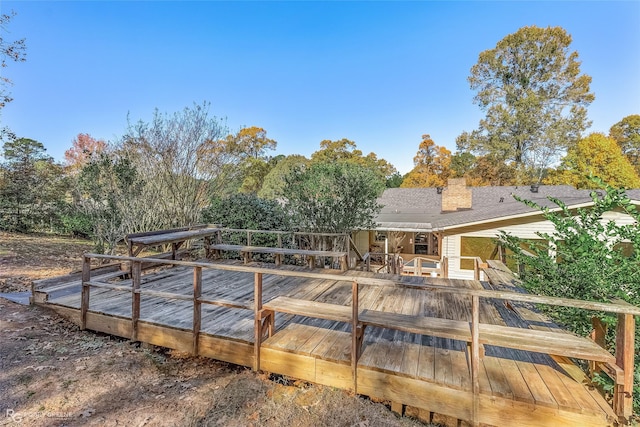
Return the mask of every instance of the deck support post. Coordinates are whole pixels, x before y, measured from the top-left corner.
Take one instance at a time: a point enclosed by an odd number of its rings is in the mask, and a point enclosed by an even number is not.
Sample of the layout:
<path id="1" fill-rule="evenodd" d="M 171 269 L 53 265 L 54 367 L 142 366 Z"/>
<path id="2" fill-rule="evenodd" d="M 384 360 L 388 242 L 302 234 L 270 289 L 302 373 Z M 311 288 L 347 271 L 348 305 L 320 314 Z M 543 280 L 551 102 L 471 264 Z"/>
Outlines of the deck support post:
<path id="1" fill-rule="evenodd" d="M 591 320 L 592 325 L 593 329 L 590 335 L 591 339 L 602 348 L 606 348 L 606 343 L 605 341 L 607 329 L 607 325 L 603 322 L 598 317 L 594 316 Z M 589 361 L 589 374 L 592 379 L 594 374 L 600 370 L 600 364 L 593 361 Z"/>
<path id="2" fill-rule="evenodd" d="M 263 294 L 262 296 L 263 273 L 254 273 L 254 363 L 253 367 L 254 371 L 260 371 L 260 349 L 263 335 L 262 314 Z"/>
<path id="3" fill-rule="evenodd" d="M 357 367 L 361 349 L 362 342 L 363 330 L 359 323 L 358 317 L 359 305 L 359 283 L 356 281 L 352 281 L 352 318 L 351 322 L 352 336 L 351 361 L 352 366 L 353 386 L 353 392 L 357 394 Z"/>
<path id="4" fill-rule="evenodd" d="M 616 334 L 616 349 L 615 353 L 616 359 L 616 363 L 623 371 L 624 382 L 620 385 L 616 384 L 614 395 L 614 410 L 618 416 L 626 420 L 632 415 L 633 403 L 634 358 L 634 350 L 635 320 L 633 315 L 622 313 L 618 315 L 618 320 Z"/>
<path id="5" fill-rule="evenodd" d="M 404 405 L 400 402 L 396 402 L 392 401 L 391 404 L 391 410 L 400 416 L 402 416 L 404 415 L 404 411 L 405 405 Z"/>
<path id="6" fill-rule="evenodd" d="M 472 309 L 471 332 L 471 365 L 472 387 L 472 397 L 473 401 L 472 418 L 472 426 L 479 426 L 479 380 L 480 358 L 479 327 L 479 296 L 474 294 L 472 297 Z"/>
<path id="7" fill-rule="evenodd" d="M 193 339 L 192 352 L 194 356 L 197 356 L 199 352 L 199 338 L 201 326 L 201 304 L 200 299 L 202 291 L 202 267 L 198 266 L 194 268 L 193 277 Z"/>
<path id="8" fill-rule="evenodd" d="M 449 268 L 448 259 L 445 255 L 443 258 L 442 256 L 442 266 L 441 264 L 442 272 L 442 277 L 444 278 L 448 278 L 448 272 Z"/>
<path id="9" fill-rule="evenodd" d="M 139 293 L 141 278 L 141 269 L 142 265 L 141 261 L 132 261 L 131 269 L 132 281 L 132 311 L 131 309 L 132 316 L 132 320 L 131 341 L 138 341 L 138 322 L 140 315 L 140 293 Z"/>
<path id="10" fill-rule="evenodd" d="M 86 282 L 90 282 L 91 270 L 91 258 L 84 254 L 83 261 L 82 274 L 81 297 L 81 329 L 84 330 L 86 329 L 87 319 L 87 313 L 89 305 L 90 291 L 90 285 Z"/>
<path id="11" fill-rule="evenodd" d="M 348 269 L 348 255 L 344 255 L 345 256 L 340 257 L 340 265 L 341 271 L 347 271 Z M 346 253 L 348 254 L 348 252 Z"/>

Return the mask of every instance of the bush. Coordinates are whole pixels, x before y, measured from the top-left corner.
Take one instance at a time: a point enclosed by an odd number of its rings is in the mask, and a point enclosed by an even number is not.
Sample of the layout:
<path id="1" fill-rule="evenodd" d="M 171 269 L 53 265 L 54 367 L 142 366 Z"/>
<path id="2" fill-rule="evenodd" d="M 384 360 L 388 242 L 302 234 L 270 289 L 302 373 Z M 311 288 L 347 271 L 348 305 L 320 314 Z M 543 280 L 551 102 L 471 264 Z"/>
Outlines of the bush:
<path id="1" fill-rule="evenodd" d="M 288 230 L 288 220 L 281 206 L 276 201 L 262 199 L 253 194 L 235 194 L 224 198 L 217 197 L 212 199 L 210 205 L 202 211 L 202 222 L 217 224 L 226 228 L 260 230 Z M 256 246 L 277 246 L 277 236 L 272 234 L 263 234 L 257 233 L 252 238 L 252 244 Z M 235 233 L 226 237 L 225 243 L 246 245 L 246 233 Z"/>
<path id="2" fill-rule="evenodd" d="M 91 217 L 87 214 L 79 212 L 73 212 L 69 211 L 61 215 L 62 230 L 65 234 L 69 234 L 75 237 L 90 238 L 92 235 L 93 225 Z"/>
<path id="3" fill-rule="evenodd" d="M 562 201 L 550 198 L 560 208 L 556 212 L 526 200 L 520 201 L 543 212 L 543 216 L 555 225 L 554 234 L 537 233 L 548 245 L 521 239 L 503 232 L 499 238 L 500 243 L 512 251 L 516 262 L 524 267 L 523 284 L 531 293 L 567 298 L 607 302 L 617 298 L 640 307 L 640 212 L 630 201 L 625 191 L 606 186 L 596 178 L 597 183 L 604 188 L 604 192 L 592 192 L 593 207 L 570 210 Z M 591 317 L 583 310 L 573 308 L 544 306 L 543 308 L 554 320 L 581 335 L 586 335 L 592 330 Z M 640 323 L 636 317 L 636 359 L 634 409 L 640 411 L 640 376 L 638 351 L 640 347 Z M 604 313 L 596 313 L 608 326 L 607 344 L 611 350 L 615 345 L 616 316 Z M 635 222 L 628 224 L 618 224 L 611 220 L 604 220 L 604 214 L 611 211 L 627 213 Z M 522 249 L 523 243 L 528 246 L 529 255 Z"/>

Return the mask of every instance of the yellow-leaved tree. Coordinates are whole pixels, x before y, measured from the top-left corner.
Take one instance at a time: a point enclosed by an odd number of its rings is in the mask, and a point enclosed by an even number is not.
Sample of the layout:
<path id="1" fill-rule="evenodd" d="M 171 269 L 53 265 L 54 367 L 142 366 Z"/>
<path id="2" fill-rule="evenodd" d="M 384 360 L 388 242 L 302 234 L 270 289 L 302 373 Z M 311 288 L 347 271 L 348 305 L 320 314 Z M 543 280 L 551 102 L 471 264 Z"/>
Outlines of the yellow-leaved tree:
<path id="1" fill-rule="evenodd" d="M 418 151 L 414 159 L 414 168 L 407 175 L 401 185 L 402 188 L 429 187 L 444 187 L 451 173 L 451 153 L 447 148 L 436 145 L 429 135 L 425 134 L 422 138 Z"/>
<path id="2" fill-rule="evenodd" d="M 640 188 L 640 178 L 627 157 L 623 154 L 621 149 L 615 140 L 600 133 L 593 133 L 582 139 L 574 146 L 569 149 L 559 168 L 551 173 L 544 181 L 545 184 L 568 184 L 578 188 L 596 188 L 594 183 L 588 176 L 597 176 L 607 184 L 616 188 Z"/>
<path id="3" fill-rule="evenodd" d="M 320 149 L 311 155 L 311 164 L 321 163 L 346 162 L 363 166 L 373 171 L 379 177 L 382 182 L 391 177 L 396 171 L 395 167 L 383 158 L 378 158 L 376 154 L 372 152 L 364 156 L 362 151 L 358 149 L 355 142 L 345 138 L 336 141 L 330 140 L 324 140 L 320 142 Z"/>

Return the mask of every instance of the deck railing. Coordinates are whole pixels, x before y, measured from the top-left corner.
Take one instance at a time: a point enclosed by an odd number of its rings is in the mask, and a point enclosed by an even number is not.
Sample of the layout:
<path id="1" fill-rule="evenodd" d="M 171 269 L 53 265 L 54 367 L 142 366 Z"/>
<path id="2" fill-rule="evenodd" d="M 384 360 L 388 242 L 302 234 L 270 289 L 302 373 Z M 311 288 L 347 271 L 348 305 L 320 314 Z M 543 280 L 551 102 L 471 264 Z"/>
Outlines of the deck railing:
<path id="1" fill-rule="evenodd" d="M 192 352 L 197 355 L 201 328 L 201 304 L 209 304 L 254 311 L 254 369 L 260 370 L 260 345 L 264 338 L 274 333 L 273 311 L 264 310 L 263 291 L 263 276 L 270 275 L 351 282 L 352 286 L 352 302 L 350 306 L 352 330 L 352 356 L 354 387 L 357 392 L 357 364 L 362 342 L 360 317 L 359 296 L 361 286 L 389 286 L 423 290 L 427 292 L 453 293 L 471 299 L 471 316 L 469 320 L 470 367 L 474 400 L 474 422 L 478 411 L 479 379 L 479 369 L 483 345 L 510 346 L 508 334 L 491 340 L 490 334 L 481 341 L 481 329 L 491 325 L 479 323 L 480 299 L 500 300 L 568 307 L 613 313 L 619 317 L 614 358 L 615 366 L 605 367 L 605 372 L 613 376 L 616 383 L 613 410 L 622 419 L 628 419 L 632 414 L 632 403 L 634 360 L 635 316 L 640 316 L 640 308 L 621 302 L 606 303 L 492 290 L 460 288 L 431 283 L 417 285 L 396 282 L 392 280 L 343 275 L 295 271 L 244 266 L 158 259 L 154 260 L 159 265 L 175 265 L 193 268 L 193 291 L 191 295 L 156 291 L 142 288 L 142 264 L 150 261 L 146 258 L 85 254 L 83 263 L 81 309 L 81 325 L 84 330 L 87 326 L 87 317 L 90 307 L 90 291 L 91 287 L 131 293 L 131 340 L 137 340 L 141 297 L 145 296 L 165 298 L 171 300 L 193 301 Z M 253 305 L 245 302 L 202 298 L 202 269 L 210 269 L 252 273 L 254 277 L 254 294 Z M 131 272 L 130 284 L 91 281 L 91 259 L 107 260 L 131 264 L 129 269 L 122 270 Z M 293 314 L 298 314 L 313 317 L 313 310 Z M 550 347 L 548 342 L 540 342 L 540 347 Z M 388 328 L 398 328 L 391 324 Z"/>

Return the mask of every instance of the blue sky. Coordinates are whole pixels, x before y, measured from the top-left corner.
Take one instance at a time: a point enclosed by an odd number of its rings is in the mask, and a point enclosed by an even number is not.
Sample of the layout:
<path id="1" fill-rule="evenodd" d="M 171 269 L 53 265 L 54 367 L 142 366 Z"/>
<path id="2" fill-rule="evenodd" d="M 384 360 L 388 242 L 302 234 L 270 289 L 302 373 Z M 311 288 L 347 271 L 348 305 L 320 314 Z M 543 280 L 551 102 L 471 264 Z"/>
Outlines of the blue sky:
<path id="1" fill-rule="evenodd" d="M 275 154 L 312 154 L 323 139 L 351 138 L 365 154 L 372 151 L 394 164 L 403 174 L 410 170 L 422 134 L 429 133 L 436 143 L 455 151 L 455 139 L 461 132 L 474 130 L 484 113 L 473 103 L 467 78 L 481 51 L 493 48 L 500 39 L 526 25 L 561 26 L 573 37 L 572 49 L 579 51 L 583 72 L 593 77 L 591 88 L 597 98 L 588 109 L 593 131 L 607 132 L 610 126 L 629 114 L 640 114 L 640 1 L 629 2 L 505 2 L 181 2 L 0 1 L 0 13 L 17 12 L 9 27 L 7 38 L 27 38 L 27 62 L 8 66 L 2 74 L 15 82 L 11 90 L 14 100 L 1 111 L 0 121 L 19 135 L 43 142 L 49 154 L 59 161 L 79 132 L 113 142 L 125 132 L 128 114 L 134 120 L 150 120 L 155 108 L 171 113 L 208 100 L 211 115 L 226 118 L 231 132 L 243 126 L 262 126 L 278 144 Z"/>

